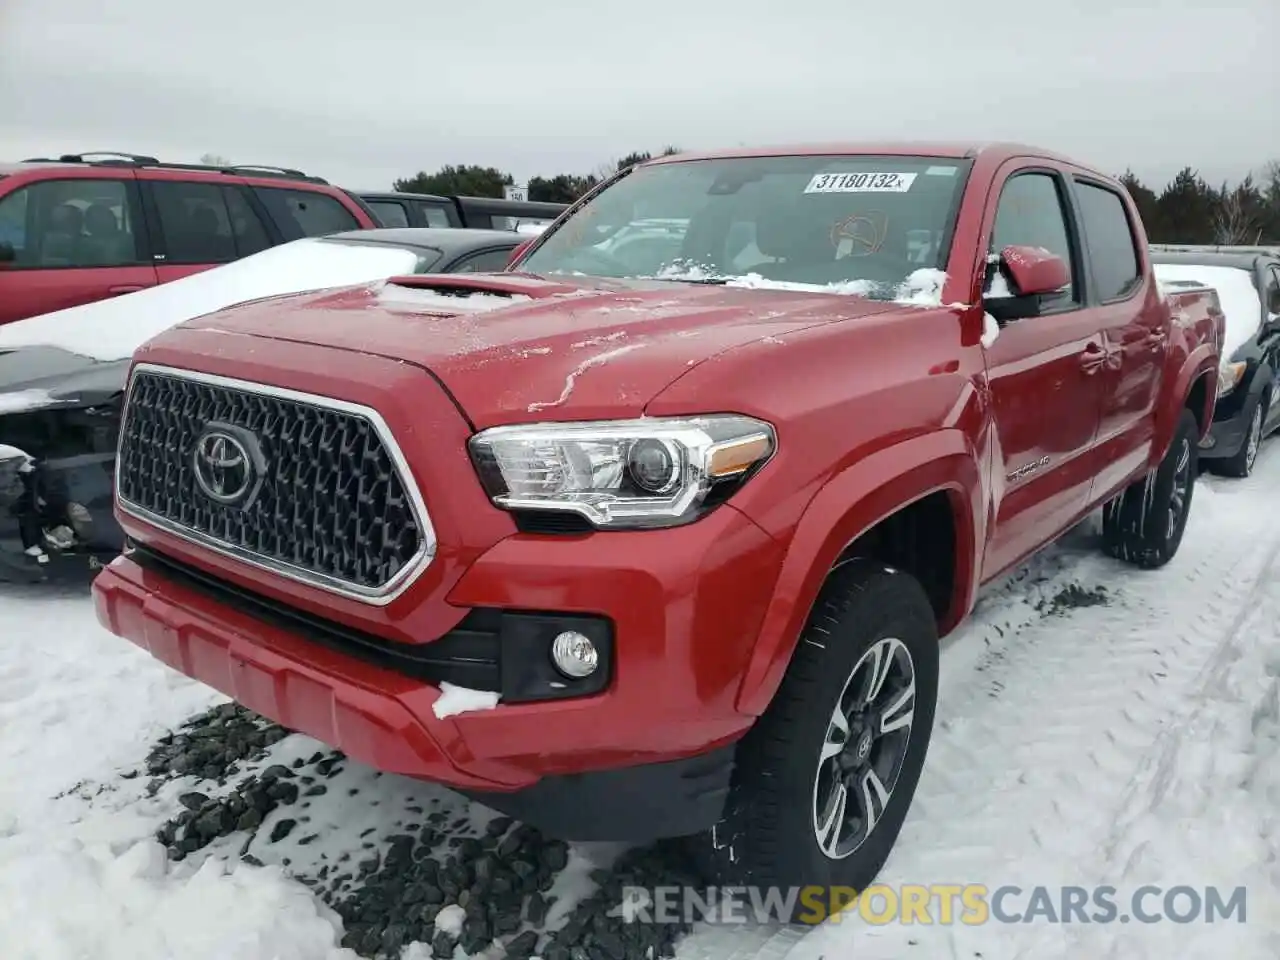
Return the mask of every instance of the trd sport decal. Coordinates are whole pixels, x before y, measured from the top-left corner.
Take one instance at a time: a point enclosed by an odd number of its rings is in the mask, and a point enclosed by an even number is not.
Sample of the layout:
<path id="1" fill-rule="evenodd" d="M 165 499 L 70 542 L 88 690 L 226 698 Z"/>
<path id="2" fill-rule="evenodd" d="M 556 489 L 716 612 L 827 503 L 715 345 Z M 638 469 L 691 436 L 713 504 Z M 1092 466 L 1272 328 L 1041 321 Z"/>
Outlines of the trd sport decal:
<path id="1" fill-rule="evenodd" d="M 1026 464 L 1006 476 L 1008 482 L 1016 482 L 1034 473 L 1050 463 L 1050 459 L 1047 455 L 1037 460 Z"/>

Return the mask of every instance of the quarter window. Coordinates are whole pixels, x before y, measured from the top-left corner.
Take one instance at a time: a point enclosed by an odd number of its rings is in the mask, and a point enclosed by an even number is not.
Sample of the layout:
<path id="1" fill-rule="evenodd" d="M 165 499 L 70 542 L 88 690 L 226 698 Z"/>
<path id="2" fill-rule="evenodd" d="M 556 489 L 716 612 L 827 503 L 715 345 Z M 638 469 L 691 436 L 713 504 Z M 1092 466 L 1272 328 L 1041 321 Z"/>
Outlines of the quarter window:
<path id="1" fill-rule="evenodd" d="M 360 229 L 360 225 L 354 215 L 335 198 L 324 193 L 267 187 L 253 187 L 255 192 L 279 227 L 286 240 L 322 236 L 346 231 Z"/>
<path id="2" fill-rule="evenodd" d="M 369 201 L 368 205 L 374 212 L 383 227 L 393 228 L 400 227 L 408 227 L 409 223 L 406 210 L 401 203 L 393 201 Z"/>
<path id="3" fill-rule="evenodd" d="M 495 250 L 484 251 L 470 256 L 459 263 L 452 272 L 465 273 L 483 273 L 500 272 L 504 270 L 510 258 L 511 248 L 504 248 Z"/>
<path id="4" fill-rule="evenodd" d="M 436 204 L 419 203 L 418 207 L 428 227 L 439 228 L 450 228 L 450 220 L 446 209 Z"/>

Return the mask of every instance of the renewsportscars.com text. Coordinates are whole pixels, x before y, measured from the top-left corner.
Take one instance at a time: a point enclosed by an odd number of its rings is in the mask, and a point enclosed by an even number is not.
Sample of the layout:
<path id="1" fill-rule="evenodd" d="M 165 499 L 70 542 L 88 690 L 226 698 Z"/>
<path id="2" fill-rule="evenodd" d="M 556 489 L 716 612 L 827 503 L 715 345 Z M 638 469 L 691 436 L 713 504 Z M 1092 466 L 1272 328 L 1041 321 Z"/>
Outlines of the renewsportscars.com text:
<path id="1" fill-rule="evenodd" d="M 860 922 L 876 925 L 896 923 L 930 925 L 1117 923 L 1194 923 L 1247 922 L 1246 888 L 1180 885 L 1167 887 L 1144 885 L 1123 892 L 1112 886 L 989 886 L 980 884 L 876 885 L 860 893 L 848 887 L 628 887 L 613 915 L 634 923 L 766 923 L 793 920 L 805 924 Z"/>

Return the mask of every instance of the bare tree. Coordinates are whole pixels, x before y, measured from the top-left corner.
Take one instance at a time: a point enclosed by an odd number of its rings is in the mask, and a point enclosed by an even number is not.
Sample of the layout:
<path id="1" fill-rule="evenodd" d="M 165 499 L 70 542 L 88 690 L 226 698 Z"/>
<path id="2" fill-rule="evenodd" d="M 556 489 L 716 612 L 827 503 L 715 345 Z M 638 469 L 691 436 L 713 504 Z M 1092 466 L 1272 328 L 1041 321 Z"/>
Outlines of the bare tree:
<path id="1" fill-rule="evenodd" d="M 1213 232 L 1214 242 L 1221 245 L 1245 245 L 1258 242 L 1257 235 L 1262 231 L 1261 214 L 1261 196 L 1250 175 L 1232 190 L 1224 183 L 1216 199 L 1213 221 Z"/>

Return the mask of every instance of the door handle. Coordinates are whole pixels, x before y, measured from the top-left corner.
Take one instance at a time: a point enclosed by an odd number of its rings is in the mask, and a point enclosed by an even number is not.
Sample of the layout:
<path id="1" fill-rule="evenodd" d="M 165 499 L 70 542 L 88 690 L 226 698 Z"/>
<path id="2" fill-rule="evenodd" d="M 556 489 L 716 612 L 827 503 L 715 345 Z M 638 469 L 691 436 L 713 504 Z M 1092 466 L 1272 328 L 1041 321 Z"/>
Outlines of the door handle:
<path id="1" fill-rule="evenodd" d="M 146 288 L 142 285 L 119 285 L 108 288 L 108 295 L 115 296 L 140 291 Z"/>
<path id="2" fill-rule="evenodd" d="M 1084 373 L 1091 375 L 1095 373 L 1106 363 L 1108 355 L 1106 350 L 1096 341 L 1090 341 L 1078 357 L 1080 366 Z"/>

